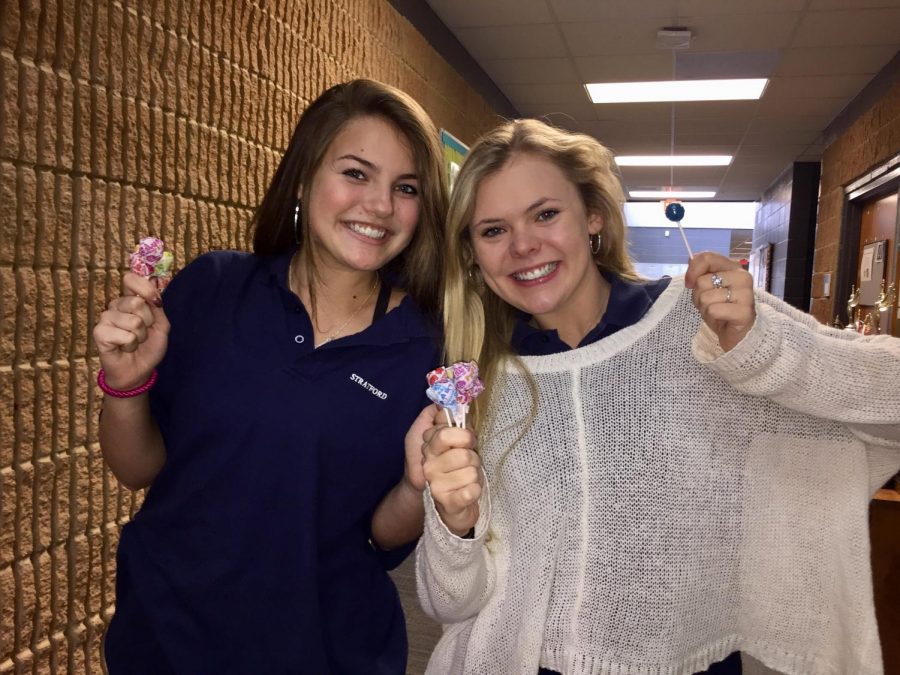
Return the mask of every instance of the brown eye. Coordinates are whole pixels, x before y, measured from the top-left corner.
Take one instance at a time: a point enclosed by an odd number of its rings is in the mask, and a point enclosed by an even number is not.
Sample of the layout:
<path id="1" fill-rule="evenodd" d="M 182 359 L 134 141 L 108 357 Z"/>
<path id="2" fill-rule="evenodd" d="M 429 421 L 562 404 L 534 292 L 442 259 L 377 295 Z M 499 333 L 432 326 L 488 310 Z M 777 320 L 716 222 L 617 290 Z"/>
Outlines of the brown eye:
<path id="1" fill-rule="evenodd" d="M 549 209 L 542 211 L 538 214 L 537 219 L 538 221 L 545 222 L 553 219 L 557 214 L 558 216 L 559 211 L 555 209 Z"/>

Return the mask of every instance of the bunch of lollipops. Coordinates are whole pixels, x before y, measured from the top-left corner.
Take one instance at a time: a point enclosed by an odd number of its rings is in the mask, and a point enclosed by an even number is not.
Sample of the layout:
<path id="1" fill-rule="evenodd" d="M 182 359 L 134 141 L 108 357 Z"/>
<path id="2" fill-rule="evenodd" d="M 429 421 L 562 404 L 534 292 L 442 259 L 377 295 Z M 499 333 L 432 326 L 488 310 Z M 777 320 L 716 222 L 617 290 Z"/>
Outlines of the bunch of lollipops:
<path id="1" fill-rule="evenodd" d="M 143 237 L 129 258 L 130 270 L 141 277 L 155 280 L 157 288 L 161 291 L 167 286 L 172 277 L 174 262 L 173 254 L 165 249 L 164 242 L 157 237 Z"/>
<path id="2" fill-rule="evenodd" d="M 429 399 L 441 407 L 445 412 L 449 425 L 466 428 L 466 415 L 472 402 L 484 389 L 484 385 L 478 375 L 478 367 L 475 361 L 453 363 L 449 366 L 436 368 L 428 373 L 426 377 L 428 384 L 426 394 Z"/>

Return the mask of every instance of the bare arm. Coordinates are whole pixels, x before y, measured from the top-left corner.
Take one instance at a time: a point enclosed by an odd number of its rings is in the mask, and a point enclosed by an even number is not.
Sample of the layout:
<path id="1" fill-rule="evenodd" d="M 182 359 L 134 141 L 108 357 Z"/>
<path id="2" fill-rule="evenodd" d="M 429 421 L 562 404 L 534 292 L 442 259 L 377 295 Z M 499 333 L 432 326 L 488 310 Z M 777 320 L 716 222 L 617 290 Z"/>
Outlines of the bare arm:
<path id="1" fill-rule="evenodd" d="M 371 532 L 377 546 L 383 550 L 392 550 L 412 541 L 422 534 L 424 514 L 422 491 L 414 487 L 405 476 L 386 496 L 374 513 L 371 526 Z"/>
<path id="2" fill-rule="evenodd" d="M 130 390 L 146 382 L 164 355 L 168 344 L 169 323 L 161 306 L 158 292 L 153 282 L 128 272 L 123 279 L 124 295 L 112 301 L 94 329 L 93 335 L 108 385 L 114 389 Z M 165 462 L 166 452 L 160 431 L 150 412 L 148 393 L 130 398 L 104 397 L 99 434 L 102 452 L 110 468 L 123 485 L 131 489 L 141 489 L 151 484 Z"/>
<path id="3" fill-rule="evenodd" d="M 166 452 L 160 431 L 150 412 L 148 394 L 128 399 L 119 399 L 107 396 L 104 400 L 100 419 L 99 438 L 104 458 L 115 476 L 124 486 L 132 490 L 139 490 L 150 485 L 165 462 Z"/>
<path id="4" fill-rule="evenodd" d="M 403 478 L 385 497 L 376 509 L 372 519 L 371 530 L 375 544 L 382 550 L 390 550 L 412 541 L 421 535 L 423 529 L 424 511 L 422 494 L 425 487 L 425 479 L 422 463 L 422 442 L 424 432 L 432 427 L 437 411 L 436 406 L 428 406 L 422 410 L 407 432 L 405 440 L 405 472 Z"/>

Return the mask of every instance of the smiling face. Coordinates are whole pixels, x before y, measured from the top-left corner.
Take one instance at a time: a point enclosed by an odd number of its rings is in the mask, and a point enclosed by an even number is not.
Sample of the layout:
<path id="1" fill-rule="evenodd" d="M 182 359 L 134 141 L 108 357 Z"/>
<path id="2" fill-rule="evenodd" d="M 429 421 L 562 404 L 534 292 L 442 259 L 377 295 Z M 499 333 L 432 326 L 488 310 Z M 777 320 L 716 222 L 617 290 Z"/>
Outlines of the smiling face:
<path id="1" fill-rule="evenodd" d="M 477 189 L 470 233 L 475 258 L 487 286 L 507 303 L 533 316 L 541 327 L 560 329 L 595 318 L 599 312 L 602 278 L 590 254 L 588 236 L 603 229 L 600 217 L 588 214 L 577 188 L 553 162 L 538 155 L 516 154 L 501 169 L 483 180 Z"/>
<path id="2" fill-rule="evenodd" d="M 324 268 L 363 271 L 378 270 L 404 250 L 412 238 L 419 219 L 420 205 L 419 190 L 414 159 L 407 140 L 392 124 L 379 117 L 359 117 L 349 121 L 334 138 L 313 177 L 308 208 L 312 252 L 317 264 Z"/>

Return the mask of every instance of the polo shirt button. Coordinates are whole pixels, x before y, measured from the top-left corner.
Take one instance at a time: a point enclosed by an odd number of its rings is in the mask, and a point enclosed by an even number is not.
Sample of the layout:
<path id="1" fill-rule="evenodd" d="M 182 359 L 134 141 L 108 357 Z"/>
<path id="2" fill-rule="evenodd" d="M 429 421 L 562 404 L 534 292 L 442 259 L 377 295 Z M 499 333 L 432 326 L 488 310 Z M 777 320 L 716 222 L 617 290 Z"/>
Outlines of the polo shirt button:
<path id="1" fill-rule="evenodd" d="M 295 307 L 295 313 L 300 314 L 302 310 L 301 307 L 297 306 L 299 307 Z"/>
<path id="2" fill-rule="evenodd" d="M 303 344 L 305 341 L 305 337 L 301 334 L 297 334 L 294 338 L 295 343 L 299 344 Z"/>

